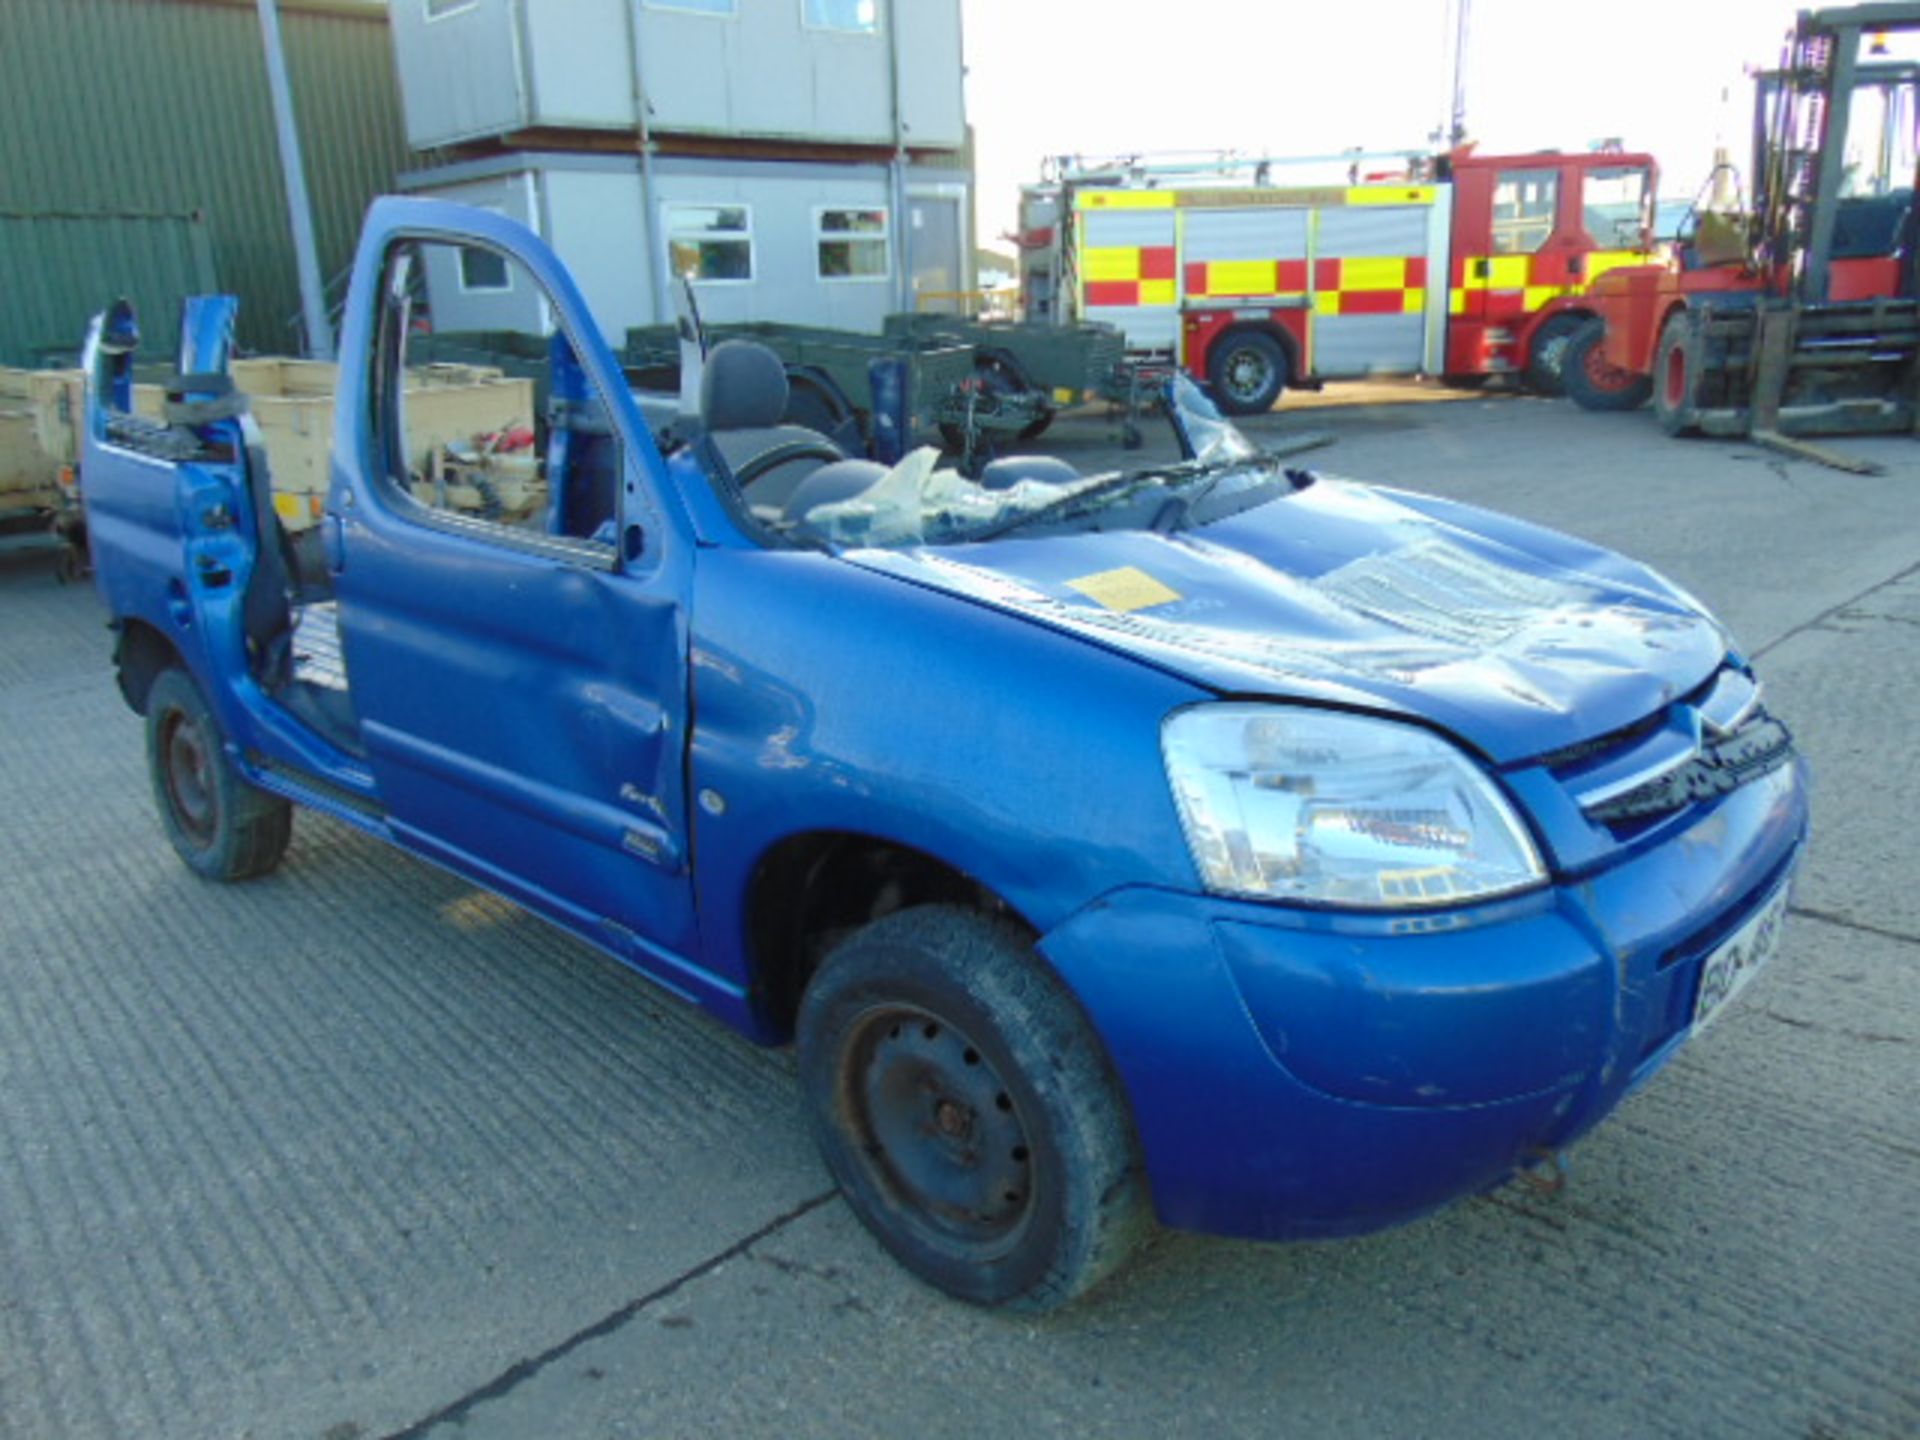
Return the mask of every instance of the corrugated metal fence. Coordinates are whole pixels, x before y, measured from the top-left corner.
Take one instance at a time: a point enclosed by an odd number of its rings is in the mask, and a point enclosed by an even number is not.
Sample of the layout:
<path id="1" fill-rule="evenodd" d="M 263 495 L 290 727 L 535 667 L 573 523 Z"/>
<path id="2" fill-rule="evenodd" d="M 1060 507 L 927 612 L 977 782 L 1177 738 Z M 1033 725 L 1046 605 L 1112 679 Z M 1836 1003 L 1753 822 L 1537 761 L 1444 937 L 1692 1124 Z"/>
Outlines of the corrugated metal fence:
<path id="1" fill-rule="evenodd" d="M 240 341 L 251 349 L 282 353 L 296 345 L 299 298 L 257 16 L 251 0 L 5 0 L 0 5 L 0 363 L 41 364 L 55 348 L 76 347 L 87 317 L 118 293 L 141 301 L 146 354 L 159 359 L 169 351 L 180 296 L 212 282 L 241 296 Z M 282 21 L 324 276 L 347 267 L 364 207 L 409 163 L 384 5 L 356 0 L 281 0 Z"/>

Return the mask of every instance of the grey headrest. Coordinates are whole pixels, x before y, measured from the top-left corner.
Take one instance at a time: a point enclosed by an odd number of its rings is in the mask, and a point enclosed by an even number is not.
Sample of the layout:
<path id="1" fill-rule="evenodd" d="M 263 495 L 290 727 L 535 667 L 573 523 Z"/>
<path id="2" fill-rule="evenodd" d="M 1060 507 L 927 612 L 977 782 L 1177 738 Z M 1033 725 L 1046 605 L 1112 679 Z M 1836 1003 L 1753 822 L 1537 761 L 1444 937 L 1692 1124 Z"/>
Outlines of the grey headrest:
<path id="1" fill-rule="evenodd" d="M 700 392 L 701 417 L 709 431 L 775 426 L 782 420 L 788 402 L 789 388 L 783 364 L 771 349 L 755 341 L 735 339 L 718 344 L 706 357 Z"/>
<path id="2" fill-rule="evenodd" d="M 888 467 L 869 460 L 847 459 L 823 464 L 806 476 L 788 497 L 783 508 L 783 516 L 788 520 L 801 520 L 812 508 L 850 499 L 865 492 L 888 473 Z"/>
<path id="3" fill-rule="evenodd" d="M 1019 482 L 1029 480 L 1053 484 L 1069 483 L 1080 478 L 1079 472 L 1067 462 L 1056 457 L 1032 455 L 1006 457 L 989 462 L 981 473 L 979 484 L 984 488 L 992 490 L 1010 489 Z"/>

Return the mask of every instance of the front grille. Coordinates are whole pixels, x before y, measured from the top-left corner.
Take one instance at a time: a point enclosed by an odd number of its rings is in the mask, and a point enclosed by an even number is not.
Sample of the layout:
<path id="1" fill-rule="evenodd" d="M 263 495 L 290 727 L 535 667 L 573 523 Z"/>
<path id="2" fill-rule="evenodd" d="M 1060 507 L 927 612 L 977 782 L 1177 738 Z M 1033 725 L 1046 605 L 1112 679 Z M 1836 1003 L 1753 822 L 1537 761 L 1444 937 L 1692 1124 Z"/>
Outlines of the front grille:
<path id="1" fill-rule="evenodd" d="M 1575 770 L 1584 763 L 1624 750 L 1659 728 L 1667 717 L 1664 709 L 1620 729 L 1549 752 L 1535 762 L 1557 773 Z"/>
<path id="2" fill-rule="evenodd" d="M 1728 793 L 1788 763 L 1794 753 L 1790 733 L 1760 707 L 1760 686 L 1743 671 L 1725 666 L 1686 695 L 1631 724 L 1547 754 L 1538 761 L 1562 783 L 1583 814 L 1621 841 L 1633 839 L 1668 817 Z"/>
<path id="3" fill-rule="evenodd" d="M 1702 745 L 1691 760 L 1638 786 L 1590 807 L 1585 811 L 1594 819 L 1609 825 L 1661 816 L 1723 795 L 1786 764 L 1794 753 L 1791 735 L 1783 724 L 1760 711 L 1733 735 Z"/>

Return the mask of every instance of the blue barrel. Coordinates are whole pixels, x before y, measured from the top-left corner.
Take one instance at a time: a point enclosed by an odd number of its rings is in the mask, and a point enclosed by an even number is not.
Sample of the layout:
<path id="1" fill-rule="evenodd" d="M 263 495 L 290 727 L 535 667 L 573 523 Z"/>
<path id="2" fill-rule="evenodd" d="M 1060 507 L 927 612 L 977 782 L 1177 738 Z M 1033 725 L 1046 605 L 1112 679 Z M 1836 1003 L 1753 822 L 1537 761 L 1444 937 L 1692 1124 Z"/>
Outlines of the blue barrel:
<path id="1" fill-rule="evenodd" d="M 872 458 L 883 464 L 892 465 L 898 462 L 905 452 L 909 436 L 909 361 L 904 356 L 874 358 L 868 365 L 868 376 L 873 405 Z"/>

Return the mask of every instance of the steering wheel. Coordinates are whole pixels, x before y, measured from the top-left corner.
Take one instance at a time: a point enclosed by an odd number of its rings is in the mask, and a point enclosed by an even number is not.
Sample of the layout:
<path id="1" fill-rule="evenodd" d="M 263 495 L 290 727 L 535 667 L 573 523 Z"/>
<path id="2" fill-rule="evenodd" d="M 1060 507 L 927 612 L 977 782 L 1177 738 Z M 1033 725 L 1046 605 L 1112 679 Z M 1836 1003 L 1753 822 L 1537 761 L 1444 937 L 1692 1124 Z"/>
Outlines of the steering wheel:
<path id="1" fill-rule="evenodd" d="M 743 490 L 772 471 L 794 460 L 813 458 L 825 463 L 832 463 L 847 458 L 838 448 L 823 438 L 784 441 L 751 457 L 734 470 L 734 478 Z"/>

